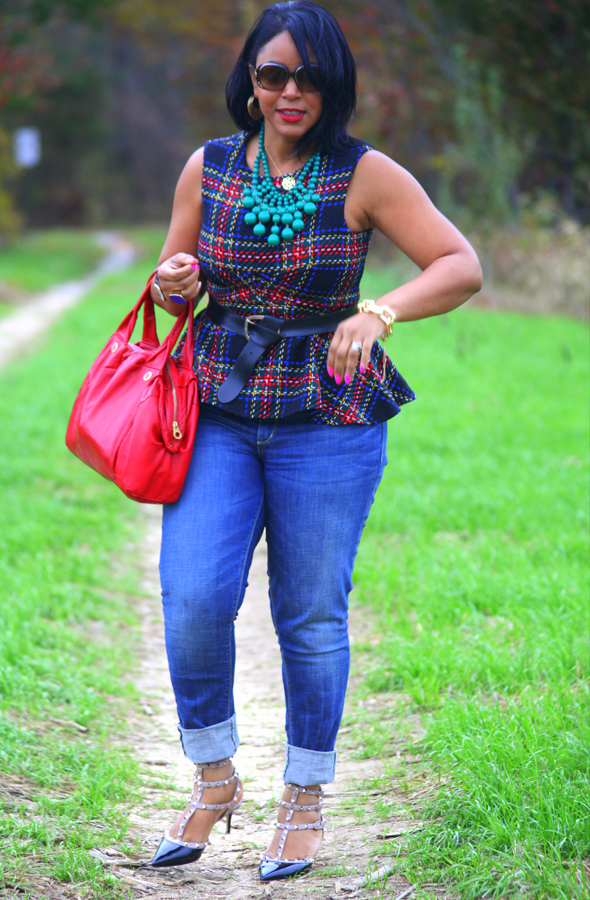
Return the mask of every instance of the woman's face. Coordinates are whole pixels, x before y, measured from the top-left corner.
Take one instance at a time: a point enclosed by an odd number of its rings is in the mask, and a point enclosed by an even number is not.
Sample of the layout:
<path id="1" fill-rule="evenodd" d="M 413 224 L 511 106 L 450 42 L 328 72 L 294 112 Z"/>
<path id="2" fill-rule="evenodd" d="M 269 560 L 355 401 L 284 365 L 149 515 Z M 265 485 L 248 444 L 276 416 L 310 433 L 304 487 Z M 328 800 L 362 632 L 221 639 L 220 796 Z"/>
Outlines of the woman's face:
<path id="1" fill-rule="evenodd" d="M 322 110 L 322 100 L 320 92 L 302 92 L 291 75 L 282 90 L 270 91 L 259 87 L 254 77 L 254 68 L 250 67 L 254 94 L 258 99 L 264 117 L 266 131 L 270 127 L 274 129 L 282 136 L 295 143 L 319 120 Z M 291 36 L 287 31 L 277 35 L 260 49 L 256 61 L 256 67 L 268 62 L 282 63 L 292 73 L 297 67 L 302 65 L 302 60 Z M 314 56 L 310 54 L 310 62 L 315 62 Z"/>

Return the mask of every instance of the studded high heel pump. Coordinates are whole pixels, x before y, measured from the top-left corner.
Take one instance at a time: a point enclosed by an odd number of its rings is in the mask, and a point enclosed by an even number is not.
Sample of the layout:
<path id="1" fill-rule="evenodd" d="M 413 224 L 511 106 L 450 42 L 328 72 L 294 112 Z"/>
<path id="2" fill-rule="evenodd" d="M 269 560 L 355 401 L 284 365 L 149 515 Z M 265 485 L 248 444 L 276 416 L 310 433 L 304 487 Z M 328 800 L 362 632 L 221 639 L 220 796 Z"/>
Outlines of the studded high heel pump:
<path id="1" fill-rule="evenodd" d="M 274 822 L 275 826 L 282 830 L 276 857 L 263 856 L 260 865 L 260 877 L 263 882 L 285 878 L 305 871 L 311 868 L 314 861 L 313 857 L 291 860 L 282 858 L 288 832 L 308 829 L 325 831 L 325 820 L 322 811 L 324 793 L 322 789 L 314 790 L 289 783 L 285 786 L 292 790 L 291 801 L 280 800 L 280 805 L 287 809 L 286 819 L 284 823 Z M 316 822 L 296 825 L 291 823 L 294 811 L 319 812 L 320 816 Z M 311 795 L 318 798 L 317 803 L 310 805 L 299 805 L 295 802 L 300 794 Z"/>
<path id="2" fill-rule="evenodd" d="M 197 785 L 197 796 L 189 798 L 189 810 L 182 819 L 176 838 L 172 838 L 167 830 L 151 863 L 151 867 L 167 867 L 187 864 L 198 860 L 202 854 L 209 841 L 199 843 L 182 840 L 187 823 L 198 809 L 219 810 L 220 814 L 214 824 L 225 818 L 227 822 L 227 833 L 230 832 L 232 815 L 242 803 L 242 784 L 235 770 L 229 778 L 221 781 L 203 781 L 203 768 L 221 768 L 229 763 L 229 758 L 219 762 L 210 764 L 197 764 L 193 782 Z M 233 798 L 229 802 L 218 804 L 206 804 L 201 802 L 205 788 L 220 787 L 231 783 L 236 781 L 236 786 Z"/>

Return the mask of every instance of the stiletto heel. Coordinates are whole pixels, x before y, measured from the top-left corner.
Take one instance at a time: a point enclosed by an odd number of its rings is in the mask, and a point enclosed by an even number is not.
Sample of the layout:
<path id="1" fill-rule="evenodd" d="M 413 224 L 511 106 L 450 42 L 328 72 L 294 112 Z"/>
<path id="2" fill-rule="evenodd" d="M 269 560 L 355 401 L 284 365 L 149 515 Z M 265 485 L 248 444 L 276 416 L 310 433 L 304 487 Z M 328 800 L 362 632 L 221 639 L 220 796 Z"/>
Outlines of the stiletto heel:
<path id="1" fill-rule="evenodd" d="M 285 823 L 275 822 L 275 826 L 282 830 L 276 857 L 263 856 L 260 865 L 260 877 L 262 881 L 267 881 L 281 879 L 309 870 L 315 858 L 309 857 L 302 859 L 289 860 L 282 857 L 288 832 L 293 831 L 311 829 L 325 831 L 325 820 L 322 811 L 324 793 L 322 789 L 316 790 L 305 788 L 290 783 L 285 786 L 290 788 L 293 792 L 290 802 L 280 799 L 280 805 L 288 810 Z M 308 812 L 315 811 L 320 813 L 320 818 L 314 823 L 295 825 L 290 822 L 295 811 L 303 811 Z M 295 803 L 300 793 L 311 795 L 318 798 L 318 803 L 307 806 L 299 805 Z"/>
<path id="2" fill-rule="evenodd" d="M 238 800 L 242 788 L 242 784 L 235 770 L 229 778 L 224 780 L 208 782 L 203 780 L 203 768 L 220 768 L 228 764 L 230 760 L 226 759 L 217 763 L 207 764 L 197 764 L 194 780 L 197 786 L 197 796 L 193 799 L 192 794 L 189 800 L 189 810 L 183 818 L 179 827 L 177 837 L 173 838 L 166 832 L 151 863 L 151 867 L 166 867 L 186 864 L 198 860 L 202 854 L 209 841 L 198 843 L 181 840 L 188 821 L 198 809 L 214 810 L 221 810 L 220 814 L 213 824 L 227 818 L 227 833 L 229 833 L 232 814 L 238 809 L 242 802 L 242 797 Z M 220 804 L 206 804 L 201 802 L 205 788 L 219 787 L 230 784 L 233 780 L 237 781 L 233 798 L 228 802 Z"/>

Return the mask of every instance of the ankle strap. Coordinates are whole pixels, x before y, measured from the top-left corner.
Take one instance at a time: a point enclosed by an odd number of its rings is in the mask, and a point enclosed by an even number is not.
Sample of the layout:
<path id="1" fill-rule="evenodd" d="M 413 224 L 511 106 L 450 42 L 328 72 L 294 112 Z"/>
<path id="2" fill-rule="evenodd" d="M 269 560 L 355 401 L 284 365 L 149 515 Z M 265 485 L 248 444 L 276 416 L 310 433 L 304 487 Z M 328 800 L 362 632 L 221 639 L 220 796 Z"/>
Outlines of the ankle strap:
<path id="1" fill-rule="evenodd" d="M 233 774 L 226 779 L 215 781 L 207 781 L 203 779 L 203 772 L 204 768 L 220 768 L 230 763 L 230 759 L 227 759 L 220 762 L 211 764 L 196 764 L 196 768 L 194 776 L 194 783 L 203 788 L 208 787 L 219 787 L 230 784 L 233 781 L 238 777 L 234 767 Z"/>
<path id="2" fill-rule="evenodd" d="M 321 787 L 317 790 L 308 788 L 292 783 L 285 783 L 285 787 L 297 792 L 318 797 L 323 798 L 324 792 Z"/>
<path id="3" fill-rule="evenodd" d="M 202 775 L 203 768 L 219 768 L 228 763 L 229 759 L 219 763 L 209 764 L 196 764 L 194 780 L 197 786 L 197 797 L 191 797 L 188 802 L 189 810 L 183 817 L 175 840 L 187 846 L 205 847 L 209 840 L 203 844 L 191 844 L 183 841 L 182 839 L 185 828 L 189 820 L 197 810 L 217 811 L 221 813 L 221 817 L 238 806 L 236 799 L 242 787 L 240 779 L 235 770 L 229 778 L 219 781 L 209 782 L 203 780 Z M 209 787 L 220 787 L 235 781 L 236 785 L 233 796 L 229 801 L 215 804 L 206 804 L 202 802 L 204 790 Z"/>
<path id="4" fill-rule="evenodd" d="M 313 830 L 325 830 L 325 821 L 322 811 L 324 793 L 322 789 L 311 789 L 292 783 L 286 783 L 286 787 L 292 791 L 291 802 L 281 800 L 280 805 L 287 809 L 285 823 L 276 822 L 275 825 L 280 829 L 281 833 L 277 850 L 277 861 L 281 861 L 288 833 L 292 831 Z M 297 825 L 291 824 L 294 811 L 319 812 L 319 818 L 316 822 Z M 299 794 L 308 795 L 318 798 L 317 803 L 309 806 L 300 805 L 295 803 Z"/>
<path id="5" fill-rule="evenodd" d="M 274 822 L 274 826 L 280 829 L 288 831 L 313 830 L 325 830 L 325 819 L 322 815 L 320 819 L 313 823 L 301 824 L 296 825 L 289 822 L 282 823 L 278 821 Z"/>
<path id="6" fill-rule="evenodd" d="M 291 801 L 286 801 L 282 799 L 279 802 L 280 806 L 293 811 L 321 811 L 322 807 L 322 798 L 320 798 L 317 804 L 309 805 L 302 805 L 296 804 Z"/>
<path id="7" fill-rule="evenodd" d="M 202 769 L 206 768 L 210 768 L 214 769 L 223 767 L 231 762 L 231 757 L 215 762 L 210 762 L 200 763 L 194 764 Z"/>

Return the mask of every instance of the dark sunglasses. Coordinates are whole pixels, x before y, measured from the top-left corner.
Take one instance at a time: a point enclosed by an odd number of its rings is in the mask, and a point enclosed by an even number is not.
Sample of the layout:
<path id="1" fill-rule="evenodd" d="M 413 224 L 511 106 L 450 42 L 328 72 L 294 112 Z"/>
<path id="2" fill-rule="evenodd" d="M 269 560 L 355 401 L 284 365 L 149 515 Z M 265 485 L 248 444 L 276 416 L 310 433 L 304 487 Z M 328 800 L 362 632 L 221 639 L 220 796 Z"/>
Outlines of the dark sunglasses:
<path id="1" fill-rule="evenodd" d="M 300 91 L 307 93 L 318 92 L 319 76 L 319 66 L 312 63 L 310 67 L 315 81 L 315 85 L 303 65 L 298 66 L 294 72 L 290 72 L 284 64 L 268 62 L 260 65 L 253 71 L 259 88 L 270 91 L 278 91 L 283 89 L 292 75 Z"/>

